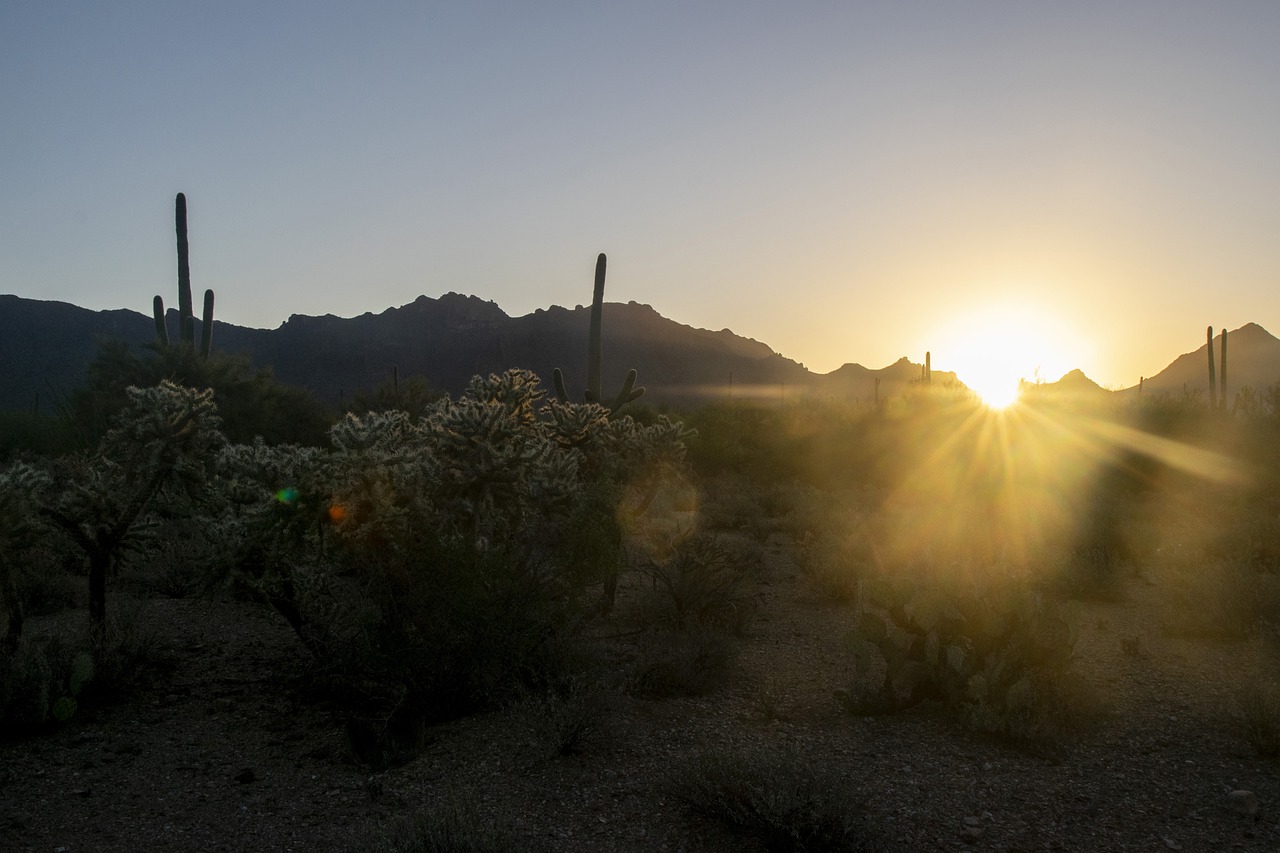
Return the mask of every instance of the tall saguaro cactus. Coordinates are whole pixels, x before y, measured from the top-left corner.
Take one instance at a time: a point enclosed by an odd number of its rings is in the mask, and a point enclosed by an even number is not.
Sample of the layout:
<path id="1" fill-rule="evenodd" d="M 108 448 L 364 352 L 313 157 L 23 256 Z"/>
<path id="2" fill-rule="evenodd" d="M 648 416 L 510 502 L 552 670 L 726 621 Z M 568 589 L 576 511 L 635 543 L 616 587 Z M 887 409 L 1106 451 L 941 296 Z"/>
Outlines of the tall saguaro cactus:
<path id="1" fill-rule="evenodd" d="M 1217 396 L 1215 364 L 1213 346 L 1213 326 L 1208 326 L 1207 332 L 1208 371 L 1209 379 L 1209 409 L 1217 409 Z"/>
<path id="2" fill-rule="evenodd" d="M 638 372 L 633 369 L 629 371 L 619 392 L 610 404 L 604 404 L 601 388 L 602 330 L 603 295 L 606 271 L 606 255 L 602 253 L 597 258 L 589 334 L 588 353 L 587 386 L 584 397 L 586 402 L 606 405 L 611 414 L 617 412 L 623 405 L 636 399 L 644 393 L 644 388 L 634 388 Z M 553 380 L 557 398 L 564 403 L 570 402 L 562 371 L 556 367 L 553 372 Z"/>
<path id="3" fill-rule="evenodd" d="M 178 262 L 179 340 L 185 344 L 195 347 L 194 322 L 194 312 L 191 288 L 186 195 L 178 192 L 175 202 L 175 225 Z M 211 349 L 214 297 L 213 290 L 205 290 L 200 351 L 201 356 L 207 358 Z M 170 341 L 166 325 L 163 299 L 158 294 L 153 301 L 153 310 L 158 342 L 162 347 L 167 347 Z"/>
<path id="4" fill-rule="evenodd" d="M 1223 326 L 1221 337 L 1220 377 L 1219 388 L 1219 407 L 1225 411 L 1227 404 L 1227 330 Z"/>

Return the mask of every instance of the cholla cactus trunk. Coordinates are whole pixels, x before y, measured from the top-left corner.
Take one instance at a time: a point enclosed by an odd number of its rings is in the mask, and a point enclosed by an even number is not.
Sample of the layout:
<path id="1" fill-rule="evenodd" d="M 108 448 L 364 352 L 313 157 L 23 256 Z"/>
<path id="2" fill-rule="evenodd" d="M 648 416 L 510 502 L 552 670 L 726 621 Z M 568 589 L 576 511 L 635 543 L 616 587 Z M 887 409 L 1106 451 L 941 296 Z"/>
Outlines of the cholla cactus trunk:
<path id="1" fill-rule="evenodd" d="M 1209 381 L 1209 409 L 1217 409 L 1217 397 L 1216 376 L 1213 343 L 1213 326 L 1208 326 L 1207 332 L 1208 371 Z"/>
<path id="2" fill-rule="evenodd" d="M 1227 404 L 1227 332 L 1224 326 L 1221 335 L 1221 352 L 1220 367 L 1219 398 L 1219 407 L 1225 411 Z"/>
<path id="3" fill-rule="evenodd" d="M 175 204 L 175 224 L 178 260 L 180 339 L 185 342 L 194 344 L 194 321 L 189 260 L 189 250 L 187 220 L 187 207 L 185 194 L 177 193 Z"/>
<path id="4" fill-rule="evenodd" d="M 0 558 L 0 615 L 5 619 L 4 632 L 0 637 L 0 650 L 12 655 L 16 649 L 23 629 L 24 617 L 23 611 L 12 574 L 10 562 L 6 559 Z"/>

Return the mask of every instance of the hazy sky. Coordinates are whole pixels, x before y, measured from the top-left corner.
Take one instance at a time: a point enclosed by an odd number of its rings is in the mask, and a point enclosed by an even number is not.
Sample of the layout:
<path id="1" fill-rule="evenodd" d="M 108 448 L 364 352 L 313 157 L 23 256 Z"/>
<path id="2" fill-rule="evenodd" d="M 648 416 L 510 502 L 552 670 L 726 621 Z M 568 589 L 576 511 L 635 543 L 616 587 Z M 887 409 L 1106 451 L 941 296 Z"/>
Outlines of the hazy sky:
<path id="1" fill-rule="evenodd" d="M 678 322 L 751 336 L 823 373 L 853 360 L 875 368 L 932 349 L 935 369 L 958 370 L 984 354 L 1051 379 L 1077 365 L 1102 384 L 1129 385 L 1203 342 L 1204 327 L 1258 322 L 1280 335 L 1280 2 L 1058 2 L 574 3 L 112 3 L 0 0 L 0 293 L 149 312 L 152 295 L 176 302 L 173 195 L 189 196 L 193 285 L 216 289 L 218 319 L 270 329 L 294 313 L 350 316 L 456 290 L 495 301 L 510 314 L 589 302 L 595 254 L 609 253 L 608 301 L 643 301 Z"/>

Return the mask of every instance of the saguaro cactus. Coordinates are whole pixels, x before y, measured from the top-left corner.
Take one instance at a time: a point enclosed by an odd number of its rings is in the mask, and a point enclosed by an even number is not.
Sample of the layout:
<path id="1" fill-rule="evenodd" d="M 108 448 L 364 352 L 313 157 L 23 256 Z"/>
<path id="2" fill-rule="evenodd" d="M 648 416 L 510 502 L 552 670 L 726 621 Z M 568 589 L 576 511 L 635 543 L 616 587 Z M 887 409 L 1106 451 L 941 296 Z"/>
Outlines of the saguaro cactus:
<path id="1" fill-rule="evenodd" d="M 178 193 L 175 202 L 175 228 L 178 259 L 179 311 L 179 340 L 194 347 L 194 317 L 190 273 L 186 199 L 184 193 Z M 203 357 L 208 357 L 211 347 L 214 295 L 211 289 L 205 291 L 200 352 Z M 158 294 L 153 301 L 153 311 L 159 346 L 167 347 L 170 341 L 166 325 L 163 299 Z"/>
<path id="2" fill-rule="evenodd" d="M 1217 399 L 1216 376 L 1213 346 L 1213 326 L 1208 326 L 1207 332 L 1208 369 L 1209 381 L 1209 407 L 1211 410 L 1217 408 Z"/>
<path id="3" fill-rule="evenodd" d="M 1221 335 L 1220 381 L 1219 384 L 1219 407 L 1225 411 L 1227 402 L 1227 331 L 1224 326 Z"/>
<path id="4" fill-rule="evenodd" d="M 588 354 L 587 387 L 584 396 L 585 402 L 605 405 L 611 414 L 619 410 L 623 405 L 636 399 L 644 393 L 644 388 L 634 388 L 638 372 L 633 369 L 628 372 L 622 388 L 610 404 L 604 404 L 601 389 L 602 335 L 601 331 L 604 287 L 606 271 L 606 254 L 600 253 L 596 265 L 593 299 L 590 322 Z M 560 367 L 553 370 L 554 387 L 558 399 L 565 403 L 570 402 Z"/>

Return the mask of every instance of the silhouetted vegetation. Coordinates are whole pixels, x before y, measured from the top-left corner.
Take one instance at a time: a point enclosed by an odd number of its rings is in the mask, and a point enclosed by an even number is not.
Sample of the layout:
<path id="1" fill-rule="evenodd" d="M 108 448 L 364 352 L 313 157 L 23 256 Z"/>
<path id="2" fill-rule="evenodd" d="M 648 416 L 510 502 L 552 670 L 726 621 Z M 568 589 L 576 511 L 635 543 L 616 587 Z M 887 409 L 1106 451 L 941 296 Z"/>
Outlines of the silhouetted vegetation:
<path id="1" fill-rule="evenodd" d="M 312 393 L 274 381 L 269 370 L 252 368 L 246 356 L 218 354 L 202 357 L 190 347 L 173 346 L 143 355 L 121 342 L 105 340 L 89 369 L 88 382 L 70 396 L 68 413 L 72 429 L 84 447 L 91 447 L 109 431 L 112 421 L 126 405 L 128 387 L 152 387 L 165 380 L 185 387 L 214 390 L 225 436 L 233 442 L 251 442 L 258 436 L 270 444 L 292 443 L 313 446 L 323 445 L 332 417 Z"/>
<path id="2" fill-rule="evenodd" d="M 850 678 L 830 684 L 833 700 L 858 717 L 930 707 L 977 732 L 1059 753 L 1107 711 L 1080 666 L 1078 601 L 1120 606 L 1140 579 L 1156 584 L 1162 630 L 1201 643 L 1252 643 L 1280 620 L 1280 454 L 1274 397 L 1238 389 L 1235 409 L 1211 408 L 1195 394 L 1076 400 L 1031 393 L 1022 404 L 996 414 L 956 387 L 920 385 L 877 406 L 805 401 L 769 406 L 726 400 L 672 417 L 641 406 L 622 416 L 599 405 L 552 401 L 528 370 L 476 379 L 456 400 L 400 377 L 354 398 L 349 413 L 331 425 L 315 400 L 285 388 L 241 359 L 174 346 L 144 356 L 105 344 L 86 388 L 72 396 L 62 437 L 15 441 L 0 480 L 0 506 L 13 522 L 0 538 L 0 726 L 9 735 L 46 732 L 135 683 L 158 654 L 128 606 L 106 610 L 106 589 L 170 597 L 230 596 L 265 603 L 294 631 L 310 662 L 302 683 L 341 714 L 352 758 L 374 769 L 412 760 L 433 723 L 493 708 L 521 716 L 542 761 L 579 752 L 608 737 L 609 697 L 648 701 L 716 695 L 741 677 L 740 651 L 765 619 L 760 588 L 790 571 L 809 592 L 804 601 L 847 618 Z M 764 756 L 711 755 L 676 783 L 684 803 L 773 849 L 870 850 L 877 836 L 819 769 Z M 445 809 L 396 824 L 386 842 L 410 850 L 508 844 L 466 809 Z M 1265 756 L 1277 751 L 1275 690 L 1245 689 L 1223 719 Z M 87 604 L 92 619 L 71 630 L 54 621 Z M 1142 637 L 1117 637 L 1131 659 L 1142 659 Z M 74 433 L 85 445 L 73 453 L 60 443 Z M 766 701 L 770 722 L 784 713 Z"/>

